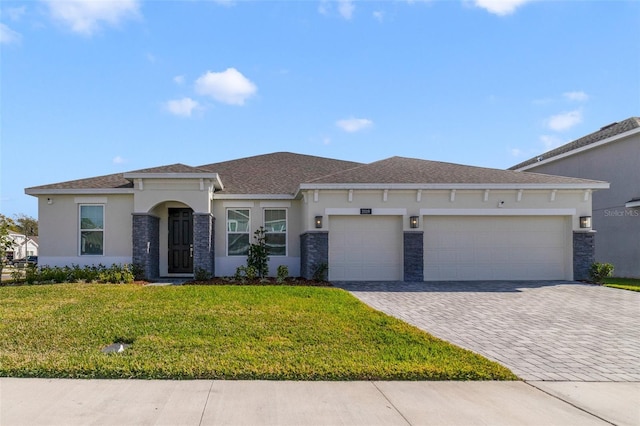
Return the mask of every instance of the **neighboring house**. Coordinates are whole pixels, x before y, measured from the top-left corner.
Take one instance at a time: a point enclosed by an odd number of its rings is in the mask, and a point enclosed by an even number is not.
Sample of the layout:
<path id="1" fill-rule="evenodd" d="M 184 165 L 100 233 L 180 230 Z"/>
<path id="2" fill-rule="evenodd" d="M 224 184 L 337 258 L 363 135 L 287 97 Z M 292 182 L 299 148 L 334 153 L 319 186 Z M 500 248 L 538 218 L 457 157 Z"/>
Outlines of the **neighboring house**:
<path id="1" fill-rule="evenodd" d="M 580 216 L 591 216 L 591 191 L 609 188 L 606 182 L 485 168 L 408 158 L 394 157 L 368 164 L 281 152 L 194 167 L 177 164 L 29 188 L 25 192 L 38 198 L 41 265 L 134 263 L 140 265 L 148 278 L 190 276 L 201 270 L 217 276 L 231 276 L 244 262 L 255 231 L 263 225 L 270 250 L 270 273 L 275 274 L 277 266 L 286 264 L 291 275 L 312 278 L 316 270 L 326 264 L 329 280 L 399 280 L 412 281 L 453 280 L 567 280 L 585 278 L 593 257 L 592 234 L 580 228 Z"/>
<path id="2" fill-rule="evenodd" d="M 28 256 L 38 256 L 38 242 L 37 237 L 28 237 L 22 234 L 10 231 L 8 237 L 11 242 L 10 248 L 6 252 L 7 259 L 22 259 Z"/>
<path id="3" fill-rule="evenodd" d="M 593 228 L 596 232 L 596 238 L 595 261 L 613 263 L 615 276 L 640 278 L 640 118 L 632 117 L 621 122 L 610 124 L 595 132 L 510 168 L 515 170 L 600 180 L 610 182 L 610 190 L 595 193 L 593 197 Z"/>

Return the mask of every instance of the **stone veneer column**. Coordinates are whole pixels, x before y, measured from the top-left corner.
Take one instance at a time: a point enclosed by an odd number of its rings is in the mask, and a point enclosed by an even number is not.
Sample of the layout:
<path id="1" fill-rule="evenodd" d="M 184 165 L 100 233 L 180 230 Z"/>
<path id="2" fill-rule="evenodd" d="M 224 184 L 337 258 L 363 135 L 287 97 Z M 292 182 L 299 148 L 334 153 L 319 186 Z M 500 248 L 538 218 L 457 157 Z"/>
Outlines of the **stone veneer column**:
<path id="1" fill-rule="evenodd" d="M 590 267 L 595 260 L 595 231 L 574 231 L 573 236 L 573 268 L 574 280 L 587 280 L 590 278 L 589 271 Z"/>
<path id="2" fill-rule="evenodd" d="M 300 276 L 306 279 L 312 279 L 317 267 L 324 263 L 328 265 L 328 232 L 324 231 L 310 231 L 300 235 L 300 245 L 301 255 Z"/>
<path id="3" fill-rule="evenodd" d="M 423 239 L 424 233 L 421 231 L 406 231 L 404 234 L 404 281 L 424 281 L 424 237 Z"/>
<path id="4" fill-rule="evenodd" d="M 132 218 L 132 263 L 142 268 L 145 279 L 154 279 L 159 277 L 159 225 L 160 219 L 156 216 L 145 213 L 133 213 Z"/>
<path id="5" fill-rule="evenodd" d="M 212 214 L 206 213 L 194 213 L 193 216 L 193 260 L 194 276 L 200 270 L 206 271 L 211 277 L 215 277 L 215 264 L 214 229 L 215 219 Z"/>

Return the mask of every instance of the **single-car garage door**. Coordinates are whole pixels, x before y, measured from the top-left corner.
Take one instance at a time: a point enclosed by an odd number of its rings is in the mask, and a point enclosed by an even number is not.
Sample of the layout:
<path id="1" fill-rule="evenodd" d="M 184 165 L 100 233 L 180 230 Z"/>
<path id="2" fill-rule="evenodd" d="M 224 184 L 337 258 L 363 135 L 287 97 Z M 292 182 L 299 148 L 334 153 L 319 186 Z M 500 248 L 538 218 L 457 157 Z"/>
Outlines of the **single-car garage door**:
<path id="1" fill-rule="evenodd" d="M 451 280 L 543 280 L 570 279 L 571 232 L 569 219 L 559 216 L 513 216 L 503 217 L 447 216 L 424 216 L 424 281 Z"/>
<path id="2" fill-rule="evenodd" d="M 402 218 L 398 216 L 331 216 L 329 220 L 329 277 L 331 281 L 353 280 L 357 281 L 366 280 L 382 281 L 387 280 L 402 280 L 403 275 L 402 226 Z"/>

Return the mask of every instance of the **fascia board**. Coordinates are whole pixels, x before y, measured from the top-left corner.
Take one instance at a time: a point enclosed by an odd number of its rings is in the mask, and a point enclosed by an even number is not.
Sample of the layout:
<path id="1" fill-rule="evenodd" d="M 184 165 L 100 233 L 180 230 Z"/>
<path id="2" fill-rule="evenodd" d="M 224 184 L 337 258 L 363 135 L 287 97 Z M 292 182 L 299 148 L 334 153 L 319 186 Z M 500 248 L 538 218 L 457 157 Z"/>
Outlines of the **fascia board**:
<path id="1" fill-rule="evenodd" d="M 346 183 L 324 184 L 300 184 L 300 190 L 312 190 L 316 189 L 331 190 L 379 190 L 383 189 L 410 190 L 416 190 L 420 189 L 425 190 L 451 190 L 449 189 L 463 190 L 467 189 L 472 190 L 498 190 L 502 189 L 511 190 L 517 190 L 521 189 L 525 190 L 538 189 L 544 190 L 551 189 L 573 189 L 577 190 L 594 189 L 609 189 L 610 183 L 595 181 L 592 183 L 567 183 L 559 184 L 547 183 L 541 184 L 533 183 L 485 184 L 481 183 L 477 184 L 406 184 L 350 184 Z"/>
<path id="2" fill-rule="evenodd" d="M 635 208 L 640 207 L 640 200 L 634 200 L 627 202 L 625 205 L 626 208 Z"/>
<path id="3" fill-rule="evenodd" d="M 218 174 L 205 172 L 201 173 L 132 173 L 124 173 L 123 176 L 126 179 L 136 179 L 140 178 L 145 179 L 214 179 L 214 180 L 218 179 Z"/>
<path id="4" fill-rule="evenodd" d="M 36 196 L 41 195 L 71 195 L 84 194 L 82 195 L 91 194 L 134 194 L 135 190 L 132 188 L 126 188 L 122 189 L 118 188 L 106 188 L 92 189 L 25 189 L 25 194 L 30 195 Z"/>
<path id="5" fill-rule="evenodd" d="M 213 193 L 213 199 L 222 200 L 290 200 L 295 199 L 295 196 L 290 194 L 225 194 Z"/>
<path id="6" fill-rule="evenodd" d="M 636 128 L 620 134 L 618 134 L 613 136 L 591 144 L 560 154 L 542 160 L 522 167 L 514 170 L 519 171 L 524 171 L 543 165 L 568 157 L 604 145 L 611 143 L 636 134 L 640 133 L 640 128 Z"/>
<path id="7" fill-rule="evenodd" d="M 130 172 L 122 174 L 125 179 L 197 179 L 209 179 L 214 181 L 214 186 L 216 189 L 223 190 L 224 186 L 220 178 L 218 173 L 202 172 L 204 173 L 146 173 Z"/>

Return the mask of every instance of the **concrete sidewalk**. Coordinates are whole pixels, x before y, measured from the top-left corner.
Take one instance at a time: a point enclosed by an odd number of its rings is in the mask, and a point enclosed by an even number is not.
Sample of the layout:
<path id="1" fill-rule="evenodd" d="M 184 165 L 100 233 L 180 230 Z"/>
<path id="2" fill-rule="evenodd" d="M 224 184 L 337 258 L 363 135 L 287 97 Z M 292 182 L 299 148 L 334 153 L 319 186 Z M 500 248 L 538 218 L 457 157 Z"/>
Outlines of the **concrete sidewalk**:
<path id="1" fill-rule="evenodd" d="M 194 381 L 93 380 L 0 378 L 0 425 L 161 425 L 427 425 L 640 425 L 640 383 L 509 382 L 323 382 L 229 381 L 198 380 Z"/>

